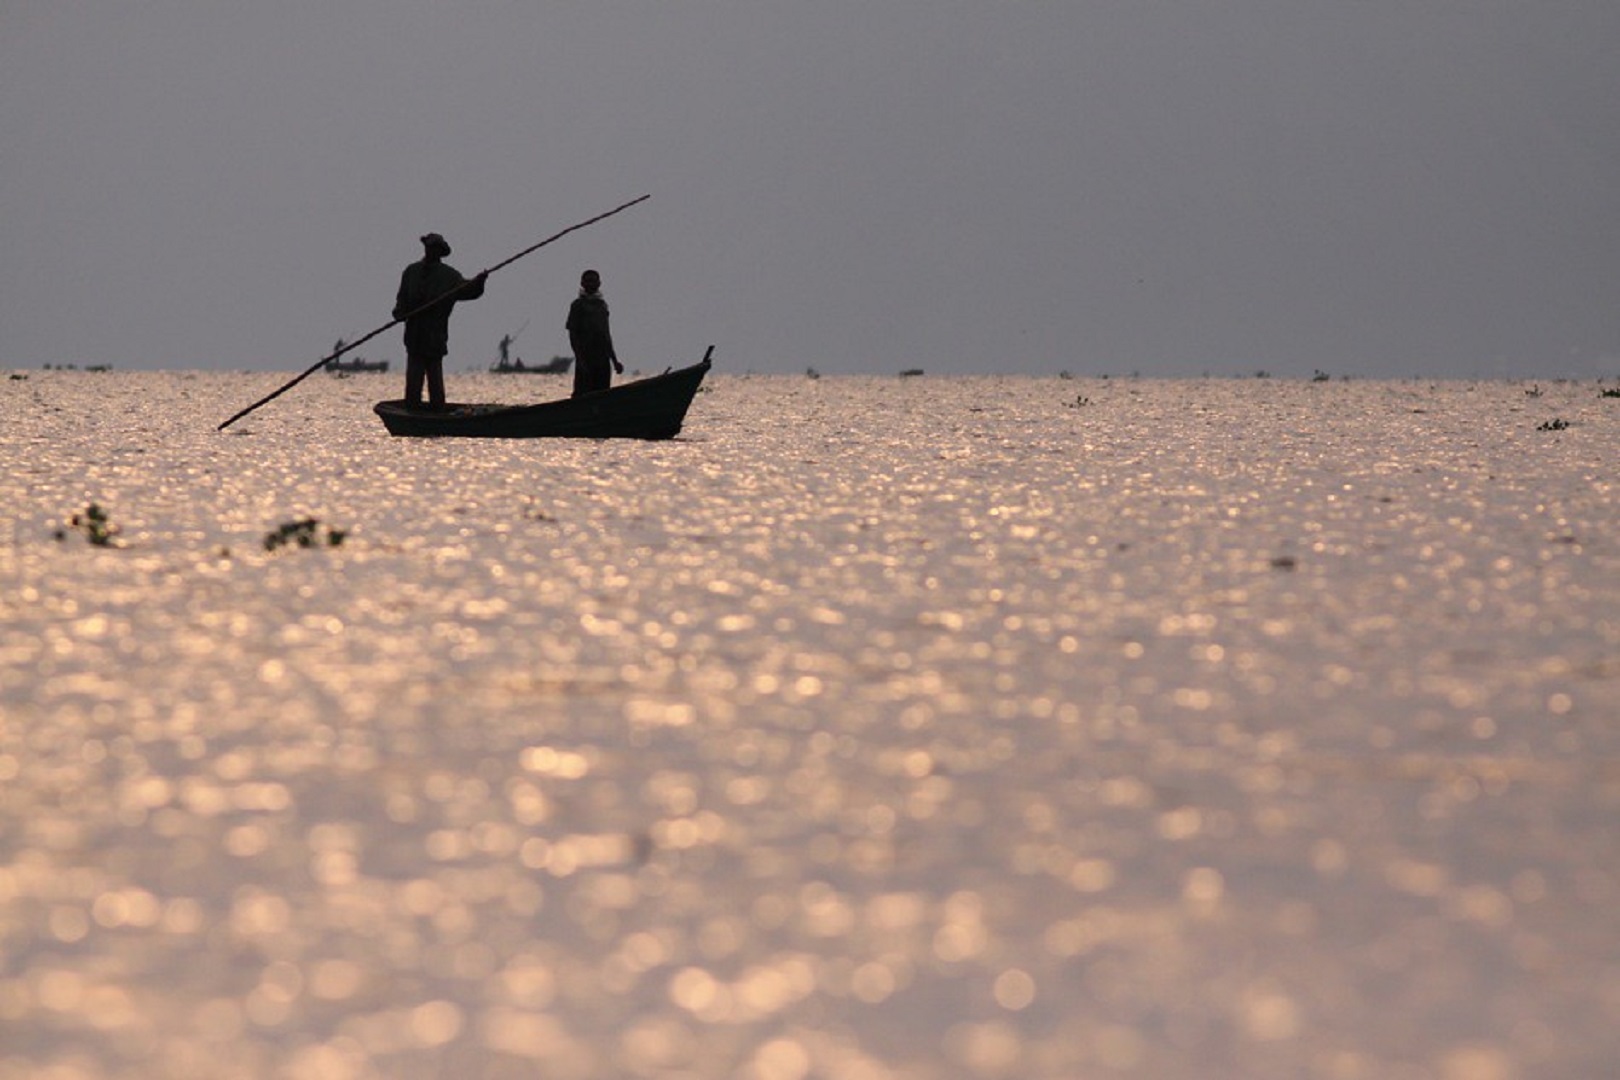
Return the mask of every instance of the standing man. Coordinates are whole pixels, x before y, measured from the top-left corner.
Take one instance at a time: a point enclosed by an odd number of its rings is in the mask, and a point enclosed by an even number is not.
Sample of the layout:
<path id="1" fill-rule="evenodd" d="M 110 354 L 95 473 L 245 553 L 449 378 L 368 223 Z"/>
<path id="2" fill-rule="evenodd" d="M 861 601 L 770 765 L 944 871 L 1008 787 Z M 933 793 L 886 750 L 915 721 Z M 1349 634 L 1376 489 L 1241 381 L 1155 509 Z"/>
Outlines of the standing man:
<path id="1" fill-rule="evenodd" d="M 447 351 L 449 316 L 457 301 L 480 298 L 484 293 L 487 270 L 469 281 L 442 260 L 452 252 L 450 246 L 440 234 L 430 232 L 420 238 L 424 248 L 424 258 L 406 268 L 402 275 L 393 312 L 394 319 L 405 319 L 404 341 L 406 349 L 406 404 L 414 406 L 421 404 L 424 378 L 432 407 L 442 407 L 446 401 L 443 377 L 443 361 Z"/>
<path id="2" fill-rule="evenodd" d="M 587 269 L 581 276 L 579 296 L 571 303 L 566 325 L 575 358 L 575 374 L 572 395 L 576 397 L 609 388 L 611 382 L 610 365 L 613 373 L 623 374 L 623 367 L 616 355 L 609 326 L 609 310 L 600 292 L 601 278 L 595 269 Z"/>

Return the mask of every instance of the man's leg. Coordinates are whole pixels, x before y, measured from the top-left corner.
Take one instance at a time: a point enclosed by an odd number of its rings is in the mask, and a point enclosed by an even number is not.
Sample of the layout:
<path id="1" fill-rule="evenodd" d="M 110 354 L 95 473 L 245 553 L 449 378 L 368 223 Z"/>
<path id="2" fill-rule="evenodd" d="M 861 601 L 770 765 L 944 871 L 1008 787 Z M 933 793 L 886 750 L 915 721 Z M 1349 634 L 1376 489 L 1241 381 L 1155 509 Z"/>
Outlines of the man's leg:
<path id="1" fill-rule="evenodd" d="M 423 385 L 426 368 L 424 360 L 420 355 L 413 353 L 407 353 L 405 401 L 409 404 L 421 404 Z"/>
<path id="2" fill-rule="evenodd" d="M 432 404 L 437 406 L 446 404 L 446 395 L 443 374 L 443 356 L 430 359 L 426 364 L 426 377 L 429 399 Z"/>
<path id="3" fill-rule="evenodd" d="M 608 361 L 591 358 L 576 357 L 573 397 L 596 392 L 607 388 L 610 384 Z"/>

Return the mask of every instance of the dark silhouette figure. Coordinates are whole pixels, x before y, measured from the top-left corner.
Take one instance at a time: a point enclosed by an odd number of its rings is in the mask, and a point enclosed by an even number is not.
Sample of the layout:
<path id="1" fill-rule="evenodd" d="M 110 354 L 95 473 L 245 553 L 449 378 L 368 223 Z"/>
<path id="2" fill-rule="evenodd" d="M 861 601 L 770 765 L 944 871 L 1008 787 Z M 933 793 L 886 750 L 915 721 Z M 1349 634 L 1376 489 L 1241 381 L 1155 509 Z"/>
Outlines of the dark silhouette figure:
<path id="1" fill-rule="evenodd" d="M 420 238 L 424 248 L 424 259 L 407 267 L 402 274 L 393 314 L 396 319 L 405 318 L 404 342 L 406 349 L 406 403 L 421 405 L 424 379 L 432 406 L 443 406 L 446 400 L 443 376 L 443 361 L 447 351 L 449 317 L 456 302 L 482 297 L 488 272 L 481 273 L 469 281 L 442 260 L 451 253 L 450 245 L 438 233 L 428 233 Z M 411 314 L 429 303 L 426 310 Z"/>
<path id="2" fill-rule="evenodd" d="M 597 270 L 589 269 L 582 274 L 579 296 L 571 303 L 566 325 L 574 355 L 575 371 L 572 395 L 577 396 L 607 389 L 611 384 L 611 373 L 623 374 L 623 367 L 616 355 L 609 326 L 609 310 L 600 291 L 601 279 Z"/>

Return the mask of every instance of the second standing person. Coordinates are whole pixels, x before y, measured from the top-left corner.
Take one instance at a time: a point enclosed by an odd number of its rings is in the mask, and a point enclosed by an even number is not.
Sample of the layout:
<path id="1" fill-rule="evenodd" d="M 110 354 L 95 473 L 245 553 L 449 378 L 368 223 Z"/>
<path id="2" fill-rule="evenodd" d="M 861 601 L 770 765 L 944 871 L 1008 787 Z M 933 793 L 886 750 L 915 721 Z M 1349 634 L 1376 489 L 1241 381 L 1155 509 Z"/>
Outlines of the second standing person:
<path id="1" fill-rule="evenodd" d="M 616 355 L 609 324 L 609 311 L 601 292 L 601 276 L 595 269 L 586 269 L 581 276 L 579 296 L 570 305 L 566 326 L 575 359 L 573 397 L 606 389 L 611 385 L 611 373 L 623 374 L 623 367 Z"/>

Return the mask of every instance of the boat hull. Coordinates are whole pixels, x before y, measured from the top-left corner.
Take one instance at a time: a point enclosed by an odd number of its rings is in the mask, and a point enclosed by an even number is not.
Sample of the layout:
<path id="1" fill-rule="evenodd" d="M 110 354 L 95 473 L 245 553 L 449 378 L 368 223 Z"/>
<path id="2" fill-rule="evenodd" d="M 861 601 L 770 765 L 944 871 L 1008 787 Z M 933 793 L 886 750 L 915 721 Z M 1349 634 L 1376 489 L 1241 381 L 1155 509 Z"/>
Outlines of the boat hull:
<path id="1" fill-rule="evenodd" d="M 409 437 L 532 438 L 633 438 L 651 440 L 672 439 L 682 428 L 686 412 L 711 364 L 708 354 L 699 364 L 581 396 L 530 405 L 450 404 L 438 410 L 407 406 L 403 400 L 378 402 L 373 408 L 392 436 Z"/>
<path id="2" fill-rule="evenodd" d="M 567 374 L 573 362 L 573 357 L 558 356 L 546 363 L 532 366 L 524 365 L 521 359 L 511 364 L 498 363 L 488 368 L 491 374 L 535 374 L 552 375 Z"/>

